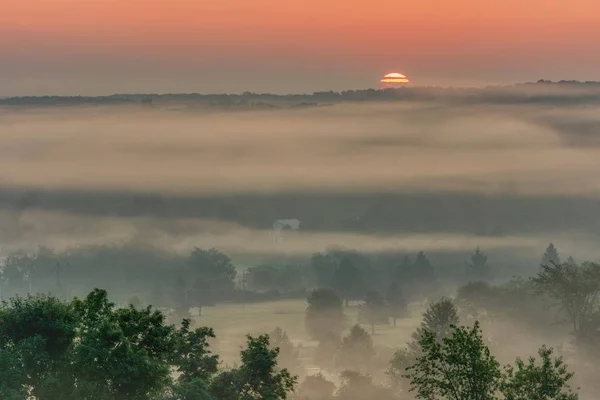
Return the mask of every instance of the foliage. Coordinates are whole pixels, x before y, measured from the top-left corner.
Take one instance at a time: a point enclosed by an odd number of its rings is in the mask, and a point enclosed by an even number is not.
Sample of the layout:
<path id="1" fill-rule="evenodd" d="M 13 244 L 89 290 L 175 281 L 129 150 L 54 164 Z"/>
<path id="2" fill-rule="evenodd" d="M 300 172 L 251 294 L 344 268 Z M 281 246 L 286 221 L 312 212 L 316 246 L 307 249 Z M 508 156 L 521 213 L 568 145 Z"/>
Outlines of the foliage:
<path id="1" fill-rule="evenodd" d="M 342 300 L 334 290 L 322 288 L 312 291 L 307 300 L 308 305 L 305 317 L 306 328 L 311 337 L 320 341 L 326 339 L 331 336 L 339 337 L 345 326 L 345 319 L 342 306 Z"/>
<path id="2" fill-rule="evenodd" d="M 26 298 L 14 298 L 0 307 L 0 398 L 10 400 L 23 400 L 29 392 L 39 400 L 77 400 L 82 399 L 105 400 L 215 400 L 248 400 L 253 399 L 284 400 L 294 388 L 297 379 L 285 369 L 279 369 L 277 361 L 279 348 L 271 346 L 267 335 L 254 338 L 249 336 L 247 346 L 241 353 L 242 364 L 236 369 L 218 372 L 218 356 L 211 353 L 208 342 L 215 335 L 211 328 L 190 329 L 190 320 L 184 320 L 179 329 L 165 323 L 164 315 L 151 307 L 141 308 L 118 308 L 109 300 L 106 291 L 96 289 L 82 300 L 76 299 L 68 303 L 49 296 L 30 296 Z"/>
<path id="3" fill-rule="evenodd" d="M 570 388 L 566 383 L 573 377 L 573 373 L 568 372 L 567 368 L 562 359 L 563 358 L 552 358 L 553 350 L 543 346 L 538 352 L 541 361 L 541 365 L 537 365 L 535 357 L 530 357 L 527 363 L 518 358 L 516 361 L 516 369 L 511 366 L 505 366 L 505 376 L 501 385 L 501 390 L 506 400 L 575 400 L 579 397 Z"/>
<path id="4" fill-rule="evenodd" d="M 433 331 L 424 331 L 419 341 L 423 354 L 417 358 L 416 364 L 408 368 L 407 378 L 410 379 L 411 391 L 415 392 L 418 399 L 432 400 L 441 399 L 464 400 L 493 400 L 501 379 L 501 375 L 498 363 L 483 343 L 482 336 L 478 323 L 472 328 L 453 328 L 451 335 L 445 338 L 440 342 Z"/>
<path id="5" fill-rule="evenodd" d="M 279 349 L 270 347 L 269 338 L 267 335 L 262 335 L 255 338 L 251 336 L 247 336 L 247 347 L 241 353 L 241 366 L 234 372 L 238 377 L 240 400 L 252 399 L 275 400 L 282 400 L 287 399 L 288 394 L 293 391 L 297 378 L 293 376 L 285 369 L 278 370 L 277 365 L 277 357 L 279 353 Z"/>
<path id="6" fill-rule="evenodd" d="M 215 337 L 214 331 L 210 328 L 203 327 L 195 330 L 190 329 L 190 319 L 183 319 L 181 328 L 175 332 L 174 340 L 176 341 L 175 349 L 171 355 L 176 371 L 180 374 L 178 378 L 178 382 L 191 382 L 197 380 L 201 380 L 208 381 L 218 370 L 218 356 L 212 354 L 209 348 L 208 340 Z"/>
<path id="7" fill-rule="evenodd" d="M 452 301 L 447 298 L 442 298 L 441 300 L 430 305 L 423 315 L 423 319 L 420 326 L 412 335 L 412 341 L 408 343 L 406 348 L 396 351 L 391 361 L 387 373 L 395 387 L 400 390 L 404 389 L 406 385 L 405 373 L 406 369 L 415 363 L 419 356 L 422 356 L 422 347 L 420 343 L 422 339 L 426 334 L 431 333 L 439 343 L 452 332 L 452 326 L 458 324 L 459 320 L 457 310 Z"/>
<path id="8" fill-rule="evenodd" d="M 27 398 L 27 389 L 25 385 L 27 381 L 26 371 L 23 367 L 22 359 L 20 354 L 13 344 L 3 344 L 0 348 L 0 399 L 7 400 L 22 400 Z"/>
<path id="9" fill-rule="evenodd" d="M 585 262 L 580 265 L 567 263 L 559 264 L 542 265 L 539 274 L 532 279 L 540 293 L 544 293 L 556 301 L 567 317 L 572 326 L 574 336 L 579 346 L 594 343 L 600 323 L 600 264 L 589 262 Z"/>
<path id="10" fill-rule="evenodd" d="M 515 367 L 508 365 L 501 370 L 499 364 L 484 343 L 478 321 L 477 321 L 472 328 L 460 327 L 452 327 L 452 334 L 440 342 L 431 331 L 426 331 L 419 342 L 421 354 L 413 365 L 408 368 L 405 377 L 410 380 L 411 391 L 415 392 L 418 399 L 433 400 L 439 399 L 456 400 L 495 400 L 501 398 L 507 400 L 577 400 L 578 395 L 571 390 L 567 383 L 574 375 L 567 370 L 562 358 L 553 358 L 553 350 L 542 346 L 538 352 L 541 360 L 539 364 L 533 356 L 526 363 L 517 357 Z"/>
<path id="11" fill-rule="evenodd" d="M 170 381 L 170 368 L 167 361 L 175 351 L 174 327 L 164 325 L 164 316 L 160 312 L 149 307 L 139 310 L 132 307 L 120 309 L 116 309 L 114 303 L 109 302 L 106 291 L 94 290 L 83 300 L 75 300 L 72 305 L 79 317 L 79 337 L 73 346 L 72 355 L 77 383 L 76 388 L 76 398 L 85 398 L 101 395 L 108 398 L 147 399 L 160 393 Z"/>
<path id="12" fill-rule="evenodd" d="M 20 376 L 23 380 L 19 382 L 21 387 L 25 386 L 32 388 L 33 395 L 42 398 L 58 398 L 64 394 L 65 386 L 73 382 L 65 378 L 63 372 L 70 367 L 70 349 L 76 335 L 77 325 L 77 318 L 71 306 L 52 297 L 41 295 L 24 297 L 14 297 L 8 302 L 3 303 L 0 312 L 0 348 L 3 352 L 3 362 L 8 363 L 8 369 L 5 373 Z M 13 368 L 20 363 L 23 369 L 19 372 Z M 12 350 L 12 355 L 5 352 Z"/>

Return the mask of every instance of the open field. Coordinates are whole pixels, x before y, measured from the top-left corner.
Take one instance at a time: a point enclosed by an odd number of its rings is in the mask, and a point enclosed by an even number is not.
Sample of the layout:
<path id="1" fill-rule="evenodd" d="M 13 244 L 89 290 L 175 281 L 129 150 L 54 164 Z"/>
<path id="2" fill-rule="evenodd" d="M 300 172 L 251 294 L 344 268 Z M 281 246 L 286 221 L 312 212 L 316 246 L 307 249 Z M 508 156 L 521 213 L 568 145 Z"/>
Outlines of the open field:
<path id="1" fill-rule="evenodd" d="M 212 327 L 217 337 L 214 350 L 218 352 L 225 363 L 237 362 L 240 348 L 245 341 L 245 334 L 257 335 L 263 333 L 268 333 L 279 327 L 286 331 L 294 344 L 301 344 L 308 354 L 317 343 L 308 336 L 304 323 L 304 315 L 306 307 L 306 300 L 287 300 L 270 302 L 247 304 L 223 304 L 212 307 L 205 307 L 202 311 L 202 316 L 195 318 L 197 325 Z M 387 325 L 377 325 L 373 338 L 375 345 L 396 348 L 403 347 L 409 339 L 411 334 L 420 323 L 423 310 L 419 304 L 412 304 L 410 308 L 410 317 L 397 320 L 397 326 Z M 344 309 L 349 329 L 356 322 L 358 314 L 358 306 L 352 305 Z M 365 330 L 370 331 L 370 326 L 364 325 Z"/>

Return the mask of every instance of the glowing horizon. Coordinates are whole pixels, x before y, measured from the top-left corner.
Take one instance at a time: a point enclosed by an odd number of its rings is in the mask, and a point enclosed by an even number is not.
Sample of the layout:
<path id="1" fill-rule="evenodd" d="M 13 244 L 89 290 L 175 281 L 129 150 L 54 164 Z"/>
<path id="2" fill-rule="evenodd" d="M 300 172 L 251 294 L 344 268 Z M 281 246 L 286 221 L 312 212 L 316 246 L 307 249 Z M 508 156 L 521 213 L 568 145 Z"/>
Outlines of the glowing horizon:
<path id="1" fill-rule="evenodd" d="M 36 94 L 106 94 L 124 92 L 297 92 L 373 87 L 373 75 L 394 65 L 400 65 L 423 85 L 480 85 L 549 79 L 600 80 L 597 69 L 600 64 L 600 41 L 596 33 L 600 4 L 595 0 L 572 0 L 567 8 L 561 0 L 532 0 L 525 8 L 519 0 L 490 1 L 460 0 L 441 6 L 437 0 L 423 0 L 408 7 L 390 0 L 348 0 L 341 9 L 334 0 L 306 0 L 302 2 L 217 0 L 5 0 L 0 15 L 0 53 L 4 57 L 0 67 L 0 96 Z"/>

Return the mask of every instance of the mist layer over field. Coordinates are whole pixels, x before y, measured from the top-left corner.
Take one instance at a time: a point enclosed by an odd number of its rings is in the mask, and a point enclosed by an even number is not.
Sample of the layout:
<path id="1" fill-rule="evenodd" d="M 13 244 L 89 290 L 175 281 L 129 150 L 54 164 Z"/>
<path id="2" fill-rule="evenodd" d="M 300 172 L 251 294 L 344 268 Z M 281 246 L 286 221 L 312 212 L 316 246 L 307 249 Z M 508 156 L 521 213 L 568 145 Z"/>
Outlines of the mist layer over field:
<path id="1" fill-rule="evenodd" d="M 61 247 L 83 243 L 141 238 L 177 249 L 213 245 L 233 251 L 289 253 L 309 253 L 334 244 L 373 250 L 378 248 L 460 250 L 474 247 L 527 249 L 536 253 L 550 240 L 563 240 L 569 251 L 589 255 L 600 224 L 600 187 L 596 174 L 600 167 L 600 148 L 595 134 L 600 125 L 600 106 L 565 100 L 563 104 L 536 102 L 514 104 L 484 101 L 479 104 L 445 101 L 340 104 L 319 108 L 246 112 L 141 110 L 134 107 L 3 109 L 0 131 L 0 189 L 7 246 L 48 244 Z M 268 237 L 274 220 L 284 218 L 299 218 L 302 228 L 284 245 L 273 246 Z"/>

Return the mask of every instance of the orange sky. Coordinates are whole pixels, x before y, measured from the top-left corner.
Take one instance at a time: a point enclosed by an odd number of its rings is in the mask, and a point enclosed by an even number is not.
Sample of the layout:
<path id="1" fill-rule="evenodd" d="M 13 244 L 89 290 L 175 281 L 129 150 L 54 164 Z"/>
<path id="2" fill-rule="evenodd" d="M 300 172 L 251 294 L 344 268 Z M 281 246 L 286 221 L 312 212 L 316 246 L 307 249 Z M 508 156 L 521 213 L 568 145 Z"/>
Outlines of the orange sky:
<path id="1" fill-rule="evenodd" d="M 420 0 L 412 3 L 386 0 L 4 0 L 0 20 L 0 57 L 0 75 L 9 78 L 0 83 L 0 95 L 45 90 L 61 92 L 152 91 L 305 91 L 374 86 L 382 73 L 397 69 L 409 75 L 415 83 L 464 84 L 544 78 L 557 79 L 600 79 L 596 74 L 600 63 L 600 3 L 596 0 L 454 0 Z"/>

